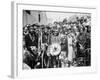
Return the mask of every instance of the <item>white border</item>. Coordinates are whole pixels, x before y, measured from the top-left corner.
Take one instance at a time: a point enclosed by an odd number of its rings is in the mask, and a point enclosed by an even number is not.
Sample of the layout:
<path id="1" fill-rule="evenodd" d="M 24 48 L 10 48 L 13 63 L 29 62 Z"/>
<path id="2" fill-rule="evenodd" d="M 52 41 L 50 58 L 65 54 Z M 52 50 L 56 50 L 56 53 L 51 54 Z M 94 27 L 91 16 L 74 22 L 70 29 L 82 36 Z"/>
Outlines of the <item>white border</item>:
<path id="1" fill-rule="evenodd" d="M 18 77 L 22 78 L 25 77 L 23 78 L 28 77 L 40 77 L 46 75 L 44 76 L 58 75 L 74 73 L 83 73 L 96 72 L 96 68 L 97 70 L 96 65 L 97 67 L 96 63 L 97 59 L 96 61 L 96 54 L 98 53 L 95 53 L 95 49 L 96 47 L 94 46 L 95 42 L 94 44 L 96 34 L 94 32 L 97 26 L 96 25 L 96 9 L 94 8 L 85 8 L 83 7 L 79 8 L 75 7 L 77 8 L 73 7 L 58 6 L 50 5 L 52 6 L 48 5 L 50 6 L 44 5 L 36 5 L 21 3 L 13 3 L 14 5 L 13 4 L 14 10 L 14 19 L 13 23 L 14 22 L 13 26 L 14 26 L 13 36 L 12 36 L 14 39 L 13 46 L 14 48 L 12 57 L 13 59 L 13 64 L 12 68 L 13 68 L 12 72 L 12 76 L 17 78 Z M 92 28 L 91 36 L 92 34 L 91 43 L 92 41 L 91 45 L 92 49 L 91 50 L 91 67 L 80 67 L 68 68 L 64 68 L 48 69 L 40 69 L 26 70 L 22 70 L 22 29 L 23 23 L 22 19 L 23 21 L 22 17 L 23 13 L 22 14 L 23 10 L 22 12 L 23 9 L 32 10 L 38 10 L 53 11 L 68 12 L 76 12 L 87 13 L 91 13 L 91 20 L 92 20 L 91 22 L 93 27 Z"/>

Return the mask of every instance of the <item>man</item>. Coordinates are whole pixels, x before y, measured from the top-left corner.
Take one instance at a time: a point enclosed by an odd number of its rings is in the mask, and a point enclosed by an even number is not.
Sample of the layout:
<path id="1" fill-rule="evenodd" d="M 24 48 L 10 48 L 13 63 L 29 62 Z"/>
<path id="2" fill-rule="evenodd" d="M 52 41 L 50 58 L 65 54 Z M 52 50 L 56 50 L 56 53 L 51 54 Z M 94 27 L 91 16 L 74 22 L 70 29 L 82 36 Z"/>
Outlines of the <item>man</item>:
<path id="1" fill-rule="evenodd" d="M 38 49 L 38 33 L 37 35 L 33 27 L 31 25 L 29 28 L 29 34 L 25 36 L 25 41 L 26 47 L 31 53 L 32 54 L 34 55 L 33 52 L 34 49 L 35 51 L 37 47 Z"/>
<path id="2" fill-rule="evenodd" d="M 66 67 L 66 63 L 63 62 L 66 62 L 65 61 L 65 60 L 68 56 L 68 44 L 67 37 L 65 35 L 61 40 L 61 53 L 59 57 L 62 55 L 63 55 L 63 59 L 61 59 L 62 61 L 62 63 L 64 63 L 65 64 L 63 64 L 60 65 Z"/>
<path id="3" fill-rule="evenodd" d="M 61 38 L 59 33 L 57 27 L 54 27 L 53 32 L 50 37 L 50 47 L 49 45 L 48 50 L 50 50 L 49 52 L 50 54 L 50 67 L 52 68 L 59 67 L 59 57 L 58 57 L 60 53 L 59 51 L 60 51 Z M 57 47 L 57 45 L 58 45 L 58 46 Z M 51 49 L 49 49 L 49 48 L 50 48 Z"/>
<path id="4" fill-rule="evenodd" d="M 25 58 L 29 61 L 25 62 L 32 68 L 34 68 L 34 66 L 35 66 L 37 62 L 36 63 L 37 55 L 38 41 L 38 34 L 36 34 L 34 27 L 37 27 L 35 25 L 33 26 L 31 26 L 27 29 L 29 29 L 29 35 L 28 33 L 25 37 L 25 45 L 30 54 L 31 55 L 26 57 L 28 58 Z"/>
<path id="5" fill-rule="evenodd" d="M 62 44 L 61 43 L 61 39 L 60 35 L 58 31 L 58 28 L 55 27 L 53 30 L 53 33 L 51 35 L 51 42 L 50 40 L 51 44 L 56 43 Z"/>
<path id="6" fill-rule="evenodd" d="M 42 48 L 41 46 L 42 50 L 43 58 L 43 63 L 42 63 L 44 68 L 45 68 L 49 67 L 47 66 L 48 62 L 47 50 L 49 42 L 49 33 L 48 29 L 49 31 L 48 27 L 43 26 L 43 27 L 42 31 L 43 29 L 42 36 Z"/>

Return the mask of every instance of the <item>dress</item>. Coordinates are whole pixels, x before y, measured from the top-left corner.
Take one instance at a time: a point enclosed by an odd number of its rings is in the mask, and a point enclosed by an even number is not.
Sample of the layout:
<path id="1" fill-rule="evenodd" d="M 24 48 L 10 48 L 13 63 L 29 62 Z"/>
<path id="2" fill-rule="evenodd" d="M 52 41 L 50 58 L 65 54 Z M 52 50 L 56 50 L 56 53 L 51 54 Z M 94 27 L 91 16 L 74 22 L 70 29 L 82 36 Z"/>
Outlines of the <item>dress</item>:
<path id="1" fill-rule="evenodd" d="M 72 42 L 72 38 L 70 34 L 67 36 L 68 40 L 68 60 L 72 62 L 73 58 L 74 51 L 73 50 Z"/>

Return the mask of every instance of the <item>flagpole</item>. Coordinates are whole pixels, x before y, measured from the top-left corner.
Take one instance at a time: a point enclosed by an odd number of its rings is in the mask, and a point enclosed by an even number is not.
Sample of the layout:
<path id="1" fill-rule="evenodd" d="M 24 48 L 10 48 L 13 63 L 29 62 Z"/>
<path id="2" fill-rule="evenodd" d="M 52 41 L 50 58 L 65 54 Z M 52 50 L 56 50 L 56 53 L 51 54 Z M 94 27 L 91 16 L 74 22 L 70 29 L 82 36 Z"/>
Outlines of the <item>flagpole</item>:
<path id="1" fill-rule="evenodd" d="M 40 42 L 39 40 L 40 44 L 39 46 L 41 47 L 43 45 L 44 48 L 44 45 L 42 43 L 42 28 L 40 28 L 40 37 L 39 35 Z M 38 21 L 41 27 L 41 17 L 40 12 L 42 11 L 39 11 L 38 17 Z M 42 53 L 41 52 L 42 56 L 42 69 L 43 67 L 43 61 L 44 49 Z M 41 48 L 40 47 L 40 49 L 41 49 Z"/>

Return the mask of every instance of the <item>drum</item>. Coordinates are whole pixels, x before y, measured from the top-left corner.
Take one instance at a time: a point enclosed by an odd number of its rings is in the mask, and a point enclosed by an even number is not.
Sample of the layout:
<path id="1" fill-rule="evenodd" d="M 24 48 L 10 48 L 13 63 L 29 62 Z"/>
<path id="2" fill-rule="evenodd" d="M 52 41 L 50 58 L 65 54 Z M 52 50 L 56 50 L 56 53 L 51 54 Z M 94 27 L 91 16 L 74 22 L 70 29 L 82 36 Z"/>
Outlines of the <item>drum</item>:
<path id="1" fill-rule="evenodd" d="M 50 53 L 52 56 L 56 56 L 60 54 L 61 50 L 61 47 L 59 43 L 55 43 L 51 44 L 48 48 L 49 55 Z"/>

